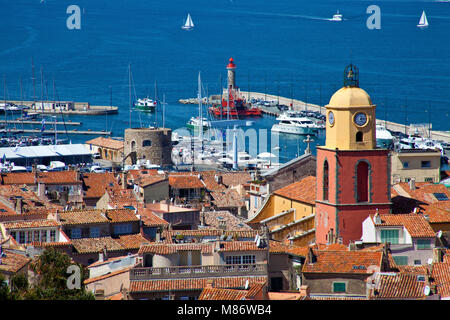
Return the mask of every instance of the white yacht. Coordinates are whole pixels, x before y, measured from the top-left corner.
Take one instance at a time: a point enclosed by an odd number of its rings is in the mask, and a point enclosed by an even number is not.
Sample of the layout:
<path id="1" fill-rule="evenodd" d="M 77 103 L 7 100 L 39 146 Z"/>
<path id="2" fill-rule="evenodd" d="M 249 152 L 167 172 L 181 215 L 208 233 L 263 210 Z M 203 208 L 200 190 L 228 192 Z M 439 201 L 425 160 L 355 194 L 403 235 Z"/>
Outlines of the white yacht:
<path id="1" fill-rule="evenodd" d="M 329 20 L 331 21 L 342 21 L 343 19 L 343 15 L 339 13 L 339 9 L 336 14 L 333 15 L 332 19 Z"/>
<path id="2" fill-rule="evenodd" d="M 206 130 L 210 128 L 211 127 L 210 123 L 207 118 L 203 117 L 201 122 L 199 117 L 191 117 L 186 126 L 187 126 L 188 129 L 197 130 L 198 130 L 201 125 L 203 126 L 203 130 Z M 202 121 L 202 125 L 201 123 Z"/>
<path id="3" fill-rule="evenodd" d="M 157 102 L 147 97 L 142 99 L 137 99 L 137 100 L 134 105 L 135 108 L 148 111 L 152 111 L 156 108 L 157 104 Z"/>
<path id="4" fill-rule="evenodd" d="M 421 149 L 426 149 L 439 150 L 441 153 L 441 155 L 444 155 L 444 149 L 442 145 L 438 142 L 430 139 L 425 139 L 422 141 L 415 142 L 416 148 Z"/>
<path id="5" fill-rule="evenodd" d="M 306 117 L 301 116 L 300 114 L 292 111 L 285 112 L 275 119 L 280 123 L 273 125 L 271 131 L 276 132 L 303 135 L 312 134 L 312 135 L 316 134 L 318 130 L 323 127 L 319 125 L 312 120 Z"/>
<path id="6" fill-rule="evenodd" d="M 376 142 L 378 147 L 385 148 L 389 148 L 393 142 L 393 137 L 390 131 L 385 128 L 385 126 L 381 125 L 376 125 Z"/>

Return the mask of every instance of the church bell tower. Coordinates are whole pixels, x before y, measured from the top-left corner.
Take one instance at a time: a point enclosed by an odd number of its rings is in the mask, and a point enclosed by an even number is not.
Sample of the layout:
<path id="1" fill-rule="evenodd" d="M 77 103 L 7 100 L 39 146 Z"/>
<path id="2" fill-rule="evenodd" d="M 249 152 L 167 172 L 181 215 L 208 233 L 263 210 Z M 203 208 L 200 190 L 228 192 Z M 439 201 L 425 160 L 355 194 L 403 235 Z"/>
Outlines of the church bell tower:
<path id="1" fill-rule="evenodd" d="M 344 69 L 344 85 L 331 98 L 329 104 L 325 106 L 327 118 L 326 125 L 326 145 L 317 147 L 316 238 L 316 243 L 328 243 L 341 242 L 347 244 L 351 241 L 361 240 L 362 232 L 362 222 L 371 214 L 378 210 L 380 214 L 389 213 L 391 208 L 389 151 L 376 147 L 376 125 L 375 106 L 367 92 L 359 87 L 359 69 L 351 64 Z"/>

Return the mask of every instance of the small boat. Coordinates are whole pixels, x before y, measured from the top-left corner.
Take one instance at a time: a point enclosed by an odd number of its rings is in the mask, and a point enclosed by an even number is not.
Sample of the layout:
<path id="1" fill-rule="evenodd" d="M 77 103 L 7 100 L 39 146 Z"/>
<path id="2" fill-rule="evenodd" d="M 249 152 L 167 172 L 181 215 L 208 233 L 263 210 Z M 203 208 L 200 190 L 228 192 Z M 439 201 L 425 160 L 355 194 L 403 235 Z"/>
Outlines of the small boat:
<path id="1" fill-rule="evenodd" d="M 376 141 L 377 147 L 384 148 L 389 148 L 392 146 L 393 142 L 393 137 L 389 130 L 386 129 L 385 126 L 381 125 L 376 125 Z"/>
<path id="2" fill-rule="evenodd" d="M 419 21 L 419 25 L 418 23 L 417 27 L 422 28 L 428 27 L 429 23 L 428 24 L 427 18 L 425 12 L 426 11 L 423 11 Z"/>
<path id="3" fill-rule="evenodd" d="M 154 111 L 157 105 L 157 102 L 147 97 L 142 99 L 136 99 L 138 100 L 134 103 L 134 107 L 137 109 L 145 111 L 150 111 L 150 112 Z"/>
<path id="4" fill-rule="evenodd" d="M 333 15 L 332 19 L 328 19 L 331 21 L 342 21 L 343 19 L 343 15 L 339 13 L 339 9 L 336 14 Z"/>
<path id="5" fill-rule="evenodd" d="M 184 30 L 190 30 L 194 28 L 194 25 L 192 19 L 190 15 L 190 13 L 188 13 L 188 16 L 187 16 L 185 24 L 181 27 Z"/>
<path id="6" fill-rule="evenodd" d="M 317 124 L 309 118 L 302 116 L 298 113 L 294 111 L 289 111 L 282 114 L 275 119 L 280 123 L 273 125 L 271 131 L 274 132 L 293 134 L 301 135 L 305 135 L 309 134 L 314 135 L 323 127 Z"/>
<path id="7" fill-rule="evenodd" d="M 201 125 L 203 126 L 203 130 L 206 130 L 210 128 L 211 127 L 210 122 L 206 119 L 208 118 L 203 117 L 201 122 L 199 117 L 191 117 L 189 121 L 187 123 L 187 128 L 190 129 L 194 130 L 198 130 Z M 202 124 L 199 123 L 202 122 Z"/>

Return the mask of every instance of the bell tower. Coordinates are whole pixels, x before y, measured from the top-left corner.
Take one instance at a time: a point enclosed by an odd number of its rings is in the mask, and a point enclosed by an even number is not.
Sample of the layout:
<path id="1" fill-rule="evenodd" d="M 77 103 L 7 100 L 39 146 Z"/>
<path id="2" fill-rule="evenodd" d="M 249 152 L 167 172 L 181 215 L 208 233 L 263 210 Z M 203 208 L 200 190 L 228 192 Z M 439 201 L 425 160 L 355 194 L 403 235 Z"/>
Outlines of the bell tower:
<path id="1" fill-rule="evenodd" d="M 332 96 L 329 103 L 326 107 L 326 139 L 325 146 L 317 146 L 316 232 L 316 243 L 330 243 L 341 241 L 345 244 L 351 241 L 359 240 L 362 235 L 362 222 L 371 214 L 378 210 L 380 214 L 389 213 L 391 208 L 389 151 L 376 147 L 376 125 L 375 106 L 367 92 L 359 87 L 359 70 L 355 65 L 351 64 L 344 69 L 344 80 L 343 87 Z"/>

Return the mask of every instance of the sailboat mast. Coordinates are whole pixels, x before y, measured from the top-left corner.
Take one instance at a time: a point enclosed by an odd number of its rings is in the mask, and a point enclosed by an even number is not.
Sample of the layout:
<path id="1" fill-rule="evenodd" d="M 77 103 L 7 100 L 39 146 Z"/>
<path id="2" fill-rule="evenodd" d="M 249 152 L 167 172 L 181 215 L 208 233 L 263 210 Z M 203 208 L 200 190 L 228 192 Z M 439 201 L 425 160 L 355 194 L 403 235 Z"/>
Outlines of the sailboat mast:
<path id="1" fill-rule="evenodd" d="M 199 120 L 200 122 L 199 131 L 200 129 L 199 134 L 200 140 L 202 144 L 202 149 L 203 147 L 203 123 L 202 110 L 201 83 L 201 75 L 199 71 L 198 80 L 198 92 L 199 110 Z"/>
<path id="2" fill-rule="evenodd" d="M 158 110 L 157 106 L 158 108 L 157 92 L 157 81 L 155 78 L 155 104 L 156 102 L 155 109 L 155 125 L 157 129 L 158 127 Z"/>
<path id="3" fill-rule="evenodd" d="M 132 108 L 131 105 L 131 64 L 129 64 L 129 128 L 133 127 L 131 125 Z"/>
<path id="4" fill-rule="evenodd" d="M 3 80 L 4 84 L 4 105 L 5 121 L 5 125 L 7 125 L 7 113 L 6 96 L 6 77 L 4 74 L 4 82 Z"/>
<path id="5" fill-rule="evenodd" d="M 20 94 L 21 102 L 20 106 L 21 110 L 22 128 L 22 130 L 24 129 L 23 116 L 23 98 L 22 81 L 22 77 L 21 74 L 19 78 Z"/>
<path id="6" fill-rule="evenodd" d="M 44 108 L 43 101 L 44 87 L 43 74 L 43 70 L 42 66 L 40 70 L 41 76 L 41 107 L 42 111 Z"/>
<path id="7" fill-rule="evenodd" d="M 34 70 L 34 65 L 33 58 L 31 58 L 32 68 L 32 73 L 33 89 L 33 94 L 34 108 L 36 112 L 36 92 L 35 79 L 36 81 Z"/>

